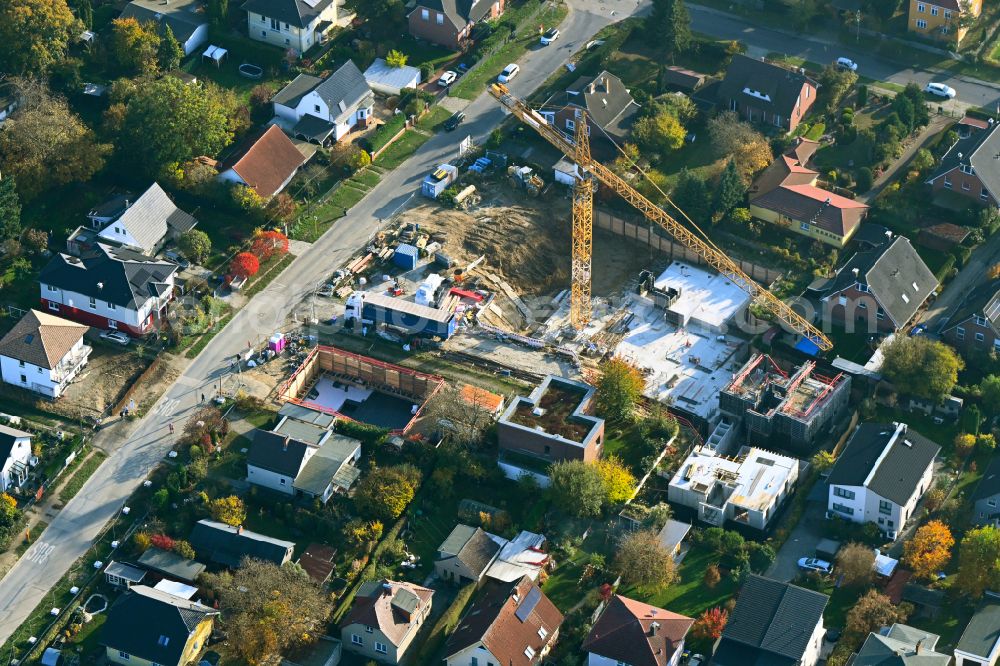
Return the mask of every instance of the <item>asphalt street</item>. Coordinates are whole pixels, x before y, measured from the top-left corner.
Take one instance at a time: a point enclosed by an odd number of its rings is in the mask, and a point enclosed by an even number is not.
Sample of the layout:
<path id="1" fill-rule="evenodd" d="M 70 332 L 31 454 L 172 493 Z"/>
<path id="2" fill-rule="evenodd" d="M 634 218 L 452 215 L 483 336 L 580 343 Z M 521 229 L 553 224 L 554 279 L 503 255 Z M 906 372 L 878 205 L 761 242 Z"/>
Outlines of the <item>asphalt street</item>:
<path id="1" fill-rule="evenodd" d="M 103 527 L 124 505 L 125 501 L 169 451 L 172 445 L 167 423 L 184 421 L 199 407 L 202 394 L 212 396 L 212 386 L 228 369 L 228 359 L 247 346 L 247 341 L 260 339 L 279 329 L 294 306 L 371 238 L 380 219 L 387 219 L 416 192 L 426 172 L 457 153 L 457 142 L 466 134 L 481 142 L 504 117 L 496 101 L 484 93 L 466 108 L 467 117 L 461 132 L 434 135 L 410 160 L 385 175 L 379 185 L 259 294 L 215 337 L 154 406 L 126 435 L 118 426 L 99 432 L 94 443 L 112 453 L 109 458 L 56 516 L 34 544 L 0 582 L 0 644 L 6 641 L 80 556 L 84 554 Z M 525 97 L 559 68 L 601 28 L 636 11 L 637 0 L 570 0 L 571 11 L 561 27 L 562 39 L 552 46 L 532 48 L 520 61 L 522 72 L 509 86 L 514 93 Z M 50 599 L 53 607 L 63 606 L 66 599 Z"/>

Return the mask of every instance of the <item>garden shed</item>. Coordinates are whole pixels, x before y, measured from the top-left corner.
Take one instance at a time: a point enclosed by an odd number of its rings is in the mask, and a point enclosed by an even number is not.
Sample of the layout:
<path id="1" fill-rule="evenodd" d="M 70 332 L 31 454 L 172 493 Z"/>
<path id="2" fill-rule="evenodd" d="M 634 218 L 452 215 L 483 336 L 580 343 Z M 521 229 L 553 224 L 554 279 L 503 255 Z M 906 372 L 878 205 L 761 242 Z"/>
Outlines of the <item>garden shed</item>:
<path id="1" fill-rule="evenodd" d="M 365 70 L 364 77 L 369 86 L 373 91 L 389 95 L 399 95 L 404 88 L 416 88 L 421 82 L 421 73 L 418 68 L 410 66 L 394 67 L 390 65 L 382 58 L 376 58 L 372 65 Z"/>

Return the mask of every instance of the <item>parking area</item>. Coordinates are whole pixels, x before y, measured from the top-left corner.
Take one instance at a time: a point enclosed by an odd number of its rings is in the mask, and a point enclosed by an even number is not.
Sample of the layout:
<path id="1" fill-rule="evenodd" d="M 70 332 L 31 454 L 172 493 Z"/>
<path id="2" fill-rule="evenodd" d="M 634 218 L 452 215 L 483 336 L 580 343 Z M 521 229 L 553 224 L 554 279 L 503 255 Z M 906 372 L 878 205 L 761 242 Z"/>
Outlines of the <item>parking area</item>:
<path id="1" fill-rule="evenodd" d="M 823 539 L 822 526 L 825 519 L 825 503 L 811 499 L 803 516 L 791 533 L 788 539 L 778 552 L 776 558 L 767 574 L 771 578 L 784 582 L 788 582 L 794 579 L 799 573 L 798 560 L 803 557 L 814 557 L 817 544 Z M 817 493 L 815 489 L 812 498 Z M 825 488 L 825 484 L 818 484 Z"/>

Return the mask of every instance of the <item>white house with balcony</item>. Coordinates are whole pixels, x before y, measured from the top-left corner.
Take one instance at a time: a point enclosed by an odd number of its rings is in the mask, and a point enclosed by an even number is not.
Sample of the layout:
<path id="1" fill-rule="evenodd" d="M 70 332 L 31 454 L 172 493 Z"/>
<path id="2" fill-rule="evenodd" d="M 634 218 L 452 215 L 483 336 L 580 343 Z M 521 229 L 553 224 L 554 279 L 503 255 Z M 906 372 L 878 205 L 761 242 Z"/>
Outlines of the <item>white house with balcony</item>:
<path id="1" fill-rule="evenodd" d="M 84 343 L 84 335 L 88 330 L 87 326 L 32 309 L 0 341 L 0 376 L 3 382 L 33 391 L 50 398 L 58 398 L 87 363 L 92 348 Z"/>
<path id="2" fill-rule="evenodd" d="M 250 38 L 280 47 L 293 50 L 300 55 L 316 44 L 322 43 L 331 29 L 336 26 L 346 26 L 354 16 L 340 7 L 342 0 L 249 0 L 241 6 L 247 13 L 248 34 Z"/>
<path id="3" fill-rule="evenodd" d="M 12 488 L 21 486 L 27 478 L 32 455 L 31 450 L 31 434 L 0 424 L 0 492 L 9 492 Z"/>
<path id="4" fill-rule="evenodd" d="M 59 253 L 39 273 L 40 294 L 43 307 L 50 313 L 101 329 L 119 330 L 133 336 L 144 336 L 154 331 L 167 313 L 167 306 L 173 297 L 178 266 L 171 262 L 160 260 L 123 248 L 113 248 L 99 243 L 95 249 L 78 257 Z"/>
<path id="5" fill-rule="evenodd" d="M 932 485 L 934 461 L 940 450 L 939 446 L 902 423 L 865 423 L 858 426 L 831 471 L 829 478 L 828 515 L 859 523 L 873 522 L 891 539 L 895 539 L 914 512 L 919 500 Z"/>
<path id="6" fill-rule="evenodd" d="M 355 128 L 366 128 L 373 118 L 374 94 L 364 76 L 353 61 L 349 60 L 323 79 L 302 73 L 276 94 L 272 100 L 277 123 L 287 128 L 291 136 L 322 145 L 338 141 Z"/>

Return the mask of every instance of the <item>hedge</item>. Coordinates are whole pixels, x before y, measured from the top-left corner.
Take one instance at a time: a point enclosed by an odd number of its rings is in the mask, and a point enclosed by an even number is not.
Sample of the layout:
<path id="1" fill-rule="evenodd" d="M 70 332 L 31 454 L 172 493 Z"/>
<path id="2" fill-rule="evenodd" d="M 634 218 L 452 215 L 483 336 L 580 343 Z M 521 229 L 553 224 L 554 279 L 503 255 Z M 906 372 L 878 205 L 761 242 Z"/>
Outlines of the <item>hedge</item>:
<path id="1" fill-rule="evenodd" d="M 377 152 L 390 142 L 391 139 L 401 130 L 405 127 L 406 119 L 404 114 L 396 114 L 387 122 L 380 126 L 373 132 L 371 136 L 364 140 L 362 147 L 370 153 Z"/>
<path id="2" fill-rule="evenodd" d="M 433 663 L 432 658 L 440 649 L 446 638 L 456 627 L 477 588 L 476 582 L 468 584 L 458 592 L 453 602 L 434 625 L 427 639 L 421 649 L 416 663 L 426 664 Z"/>

